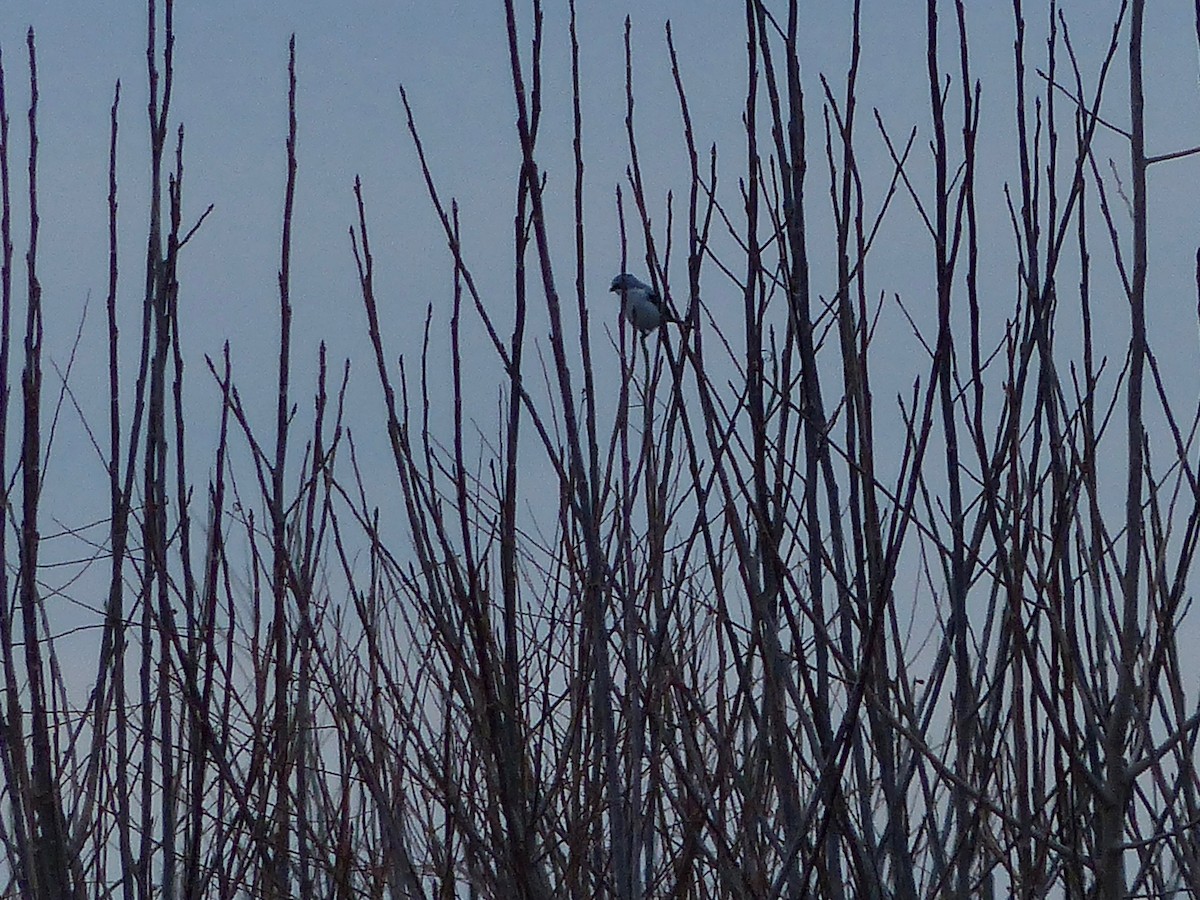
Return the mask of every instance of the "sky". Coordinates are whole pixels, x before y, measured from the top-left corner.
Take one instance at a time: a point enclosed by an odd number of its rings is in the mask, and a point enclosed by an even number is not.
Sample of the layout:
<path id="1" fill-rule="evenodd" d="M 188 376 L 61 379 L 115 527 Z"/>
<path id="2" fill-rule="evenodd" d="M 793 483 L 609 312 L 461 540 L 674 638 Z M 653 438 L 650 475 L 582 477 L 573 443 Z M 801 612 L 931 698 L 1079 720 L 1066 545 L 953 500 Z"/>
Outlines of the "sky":
<path id="1" fill-rule="evenodd" d="M 354 220 L 352 181 L 361 174 L 380 257 L 380 276 L 419 308 L 447 289 L 447 254 L 406 136 L 397 87 L 405 84 L 441 190 L 459 200 L 467 245 L 480 273 L 510 270 L 513 176 L 518 160 L 502 4 L 475 1 L 443 3 L 177 3 L 176 80 L 171 122 L 185 126 L 185 219 L 193 220 L 210 202 L 215 208 L 184 258 L 186 330 L 194 344 L 212 353 L 227 336 L 235 348 L 256 344 L 273 313 L 284 173 L 287 41 L 293 31 L 297 38 L 299 161 L 294 272 L 298 334 L 327 339 L 344 353 L 356 348 L 362 319 L 344 313 L 356 304 L 348 228 Z M 89 290 L 102 297 L 106 274 L 105 207 L 108 113 L 115 81 L 122 80 L 121 200 L 125 280 L 134 298 L 141 284 L 139 228 L 145 217 L 145 11 L 137 2 L 86 4 L 7 2 L 0 9 L 0 43 L 8 79 L 16 149 L 23 151 L 25 29 L 35 27 L 41 65 L 43 280 L 49 299 L 75 309 Z M 646 183 L 661 212 L 667 190 L 685 191 L 678 112 L 666 57 L 663 22 L 672 20 L 701 146 L 716 141 L 729 183 L 745 163 L 740 127 L 745 79 L 744 16 L 739 3 L 640 3 L 632 13 L 638 126 Z M 625 170 L 623 26 L 626 8 L 616 4 L 579 4 L 587 175 L 588 268 L 604 288 L 617 262 L 613 192 Z M 865 4 L 863 110 L 876 107 L 897 134 L 928 119 L 928 92 L 923 81 L 923 4 L 870 0 Z M 1200 143 L 1189 127 L 1197 111 L 1195 45 L 1186 3 L 1157 4 L 1151 14 L 1148 84 L 1150 152 Z M 554 211 L 569 212 L 570 116 L 565 4 L 547 4 L 546 119 L 539 156 L 549 174 Z M 1007 4 L 968 3 L 977 71 L 984 80 L 984 118 L 1010 130 L 1011 12 Z M 803 35 L 811 104 L 818 97 L 817 72 L 842 82 L 848 38 L 848 4 L 808 4 Z M 1112 3 L 1063 3 L 1081 53 L 1090 63 L 1106 41 Z M 1190 159 L 1156 180 L 1191 185 L 1200 163 Z M 1009 147 L 996 147 L 995 170 L 1012 178 Z M 1034 53 L 1045 25 L 1029 12 L 1029 42 Z M 888 174 L 879 140 L 869 141 L 881 178 Z M 74 334 L 70 316 L 63 316 L 64 332 Z M 911 209 L 894 218 L 906 226 Z M 860 130 L 874 130 L 864 114 Z"/>
<path id="2" fill-rule="evenodd" d="M 203 363 L 228 341 L 240 390 L 259 424 L 273 421 L 280 221 L 283 203 L 288 39 L 296 34 L 299 165 L 292 269 L 294 396 L 306 411 L 319 341 L 327 342 L 332 366 L 354 359 L 350 418 L 386 473 L 380 393 L 375 381 L 348 232 L 355 219 L 353 179 L 363 178 L 387 348 L 391 357 L 419 355 L 426 304 L 434 305 L 435 345 L 444 349 L 451 293 L 450 255 L 420 177 L 397 89 L 404 84 L 439 187 L 461 205 L 465 254 L 503 333 L 511 320 L 512 212 L 519 153 L 501 2 L 229 2 L 177 3 L 172 127 L 185 127 L 184 226 L 214 208 L 181 259 L 181 326 L 187 350 L 194 480 L 205 479 L 220 401 Z M 143 273 L 148 170 L 144 6 L 131 0 L 75 4 L 6 0 L 0 7 L 0 49 L 6 74 L 17 194 L 25 190 L 26 28 L 36 32 L 40 82 L 41 268 L 49 357 L 64 366 L 89 301 L 73 383 L 83 408 L 94 408 L 104 389 L 103 303 L 107 277 L 107 122 L 115 83 L 122 82 L 119 155 L 123 355 L 132 360 Z M 746 150 L 741 126 L 747 64 L 741 3 L 658 0 L 628 6 L 580 1 L 579 21 L 586 176 L 587 275 L 594 341 L 616 325 L 616 308 L 606 288 L 620 261 L 614 193 L 627 168 L 623 38 L 626 13 L 632 16 L 637 129 L 643 174 L 658 234 L 664 233 L 666 195 L 673 190 L 680 220 L 687 188 L 686 160 L 663 30 L 671 19 L 699 147 L 718 146 L 723 201 L 733 211 Z M 924 73 L 924 3 L 866 0 L 859 126 L 870 210 L 876 209 L 892 172 L 869 111 L 876 108 L 895 137 L 918 125 L 913 180 L 930 184 L 928 91 Z M 1170 384 L 1184 399 L 1199 394 L 1193 266 L 1200 155 L 1157 166 L 1150 177 L 1152 219 L 1150 327 Z M 1012 307 L 1013 238 L 999 196 L 1014 182 L 1011 4 L 968 2 L 975 70 L 983 85 L 982 201 L 989 204 L 984 248 L 985 318 L 1001 324 Z M 1148 151 L 1162 153 L 1200 144 L 1196 41 L 1190 5 L 1179 0 L 1151 5 L 1147 37 Z M 548 176 L 548 208 L 559 289 L 567 291 L 572 277 L 570 94 L 566 4 L 553 2 L 546 9 L 545 111 L 538 157 Z M 873 253 L 876 292 L 902 295 L 920 322 L 932 322 L 928 241 L 910 200 L 899 195 Z M 815 139 L 820 140 L 818 74 L 842 91 L 849 39 L 849 3 L 805 3 L 801 49 Z M 63 416 L 47 503 L 76 524 L 104 516 L 106 496 L 79 490 L 102 472 L 80 426 Z M 1063 2 L 1089 86 L 1107 42 L 1117 2 Z M 920 348 L 897 309 L 888 305 L 875 367 L 881 384 L 911 385 Z M 493 422 L 500 373 L 478 323 L 469 319 L 463 343 L 480 351 L 467 398 L 483 430 Z M 705 300 L 718 318 L 741 316 L 738 290 L 710 271 Z M 823 172 L 816 167 L 810 206 L 817 235 L 830 220 Z M 1045 39 L 1044 10 L 1029 11 L 1029 53 L 1038 58 Z M 815 288 L 828 296 L 835 283 L 816 237 Z M 1128 152 L 1123 139 L 1105 132 L 1098 139 L 1102 154 L 1124 163 Z M 1128 313 L 1121 296 L 1095 300 L 1115 328 Z M 684 232 L 677 224 L 672 281 L 683 285 Z M 1110 88 L 1118 110 L 1126 104 L 1123 55 Z M 602 362 L 602 384 L 615 385 L 615 356 Z M 521 4 L 522 45 L 530 40 L 528 7 Z M 15 245 L 24 247 L 24 215 L 18 205 Z"/>
<path id="3" fill-rule="evenodd" d="M 288 39 L 296 33 L 299 135 L 292 288 L 297 388 L 312 385 L 318 341 L 328 342 L 331 359 L 360 359 L 359 392 L 377 403 L 348 230 L 355 221 L 354 177 L 363 178 L 388 347 L 393 355 L 419 353 L 426 304 L 433 303 L 443 332 L 449 317 L 450 257 L 426 193 L 405 127 L 398 86 L 405 84 L 440 186 L 459 201 L 476 276 L 490 297 L 511 293 L 511 211 L 518 154 L 501 4 L 359 3 L 342 4 L 184 3 L 176 5 L 176 73 L 171 122 L 185 126 L 184 219 L 192 223 L 210 203 L 215 209 L 183 254 L 181 313 L 195 402 L 215 422 L 216 398 L 202 371 L 205 355 L 216 356 L 228 339 L 243 393 L 253 400 L 257 382 L 264 422 L 273 417 L 273 357 L 262 353 L 278 332 L 276 277 L 283 201 Z M 0 9 L 0 32 L 17 160 L 24 156 L 25 30 L 35 27 L 40 65 L 41 278 L 48 312 L 47 349 L 62 362 L 69 353 L 86 297 L 93 301 L 84 333 L 101 349 L 107 268 L 106 214 L 108 120 L 115 82 L 122 81 L 119 157 L 122 301 L 133 312 L 140 306 L 148 175 L 144 9 L 137 3 L 103 3 L 78 12 L 55 4 L 4 4 Z M 596 282 L 606 288 L 617 261 L 613 189 L 624 173 L 623 10 L 590 11 L 582 25 L 589 141 L 596 149 L 589 202 Z M 558 76 L 547 92 L 547 146 L 560 185 L 569 186 L 569 58 L 562 10 L 548 15 L 547 60 Z M 663 21 L 677 8 L 648 6 L 639 11 L 634 33 L 635 52 L 655 54 L 645 80 L 656 101 L 672 99 L 663 50 Z M 683 148 L 673 139 L 668 156 L 654 145 L 678 134 L 675 107 L 646 103 L 651 145 L 643 164 L 661 199 L 667 171 L 677 173 Z M 698 56 L 717 25 L 721 34 L 736 34 L 738 15 L 721 22 L 714 3 L 706 16 L 676 27 L 682 54 Z M 724 128 L 737 127 L 741 82 L 735 79 L 707 89 Z M 76 366 L 81 385 L 103 385 L 103 353 L 81 354 Z M 719 68 L 736 71 L 741 49 L 729 40 Z M 24 246 L 20 220 L 15 244 Z M 610 295 L 596 295 L 612 310 Z"/>
<path id="4" fill-rule="evenodd" d="M 181 1 L 176 4 L 175 82 L 169 123 L 184 127 L 184 228 L 214 207 L 179 261 L 191 478 L 201 498 L 215 449 L 221 398 L 204 362 L 229 343 L 235 380 L 260 436 L 274 426 L 281 216 L 284 203 L 288 41 L 296 37 L 298 172 L 292 257 L 293 387 L 301 434 L 310 420 L 318 345 L 328 345 L 331 373 L 353 360 L 347 415 L 384 529 L 404 529 L 348 231 L 356 222 L 353 182 L 361 176 L 375 261 L 383 332 L 389 358 L 419 359 L 426 308 L 433 306 L 432 358 L 446 359 L 452 278 L 451 257 L 422 180 L 398 93 L 404 84 L 439 190 L 460 204 L 464 254 L 502 335 L 512 321 L 512 221 L 519 153 L 502 3 L 497 0 Z M 122 83 L 118 158 L 123 381 L 127 397 L 133 382 L 142 296 L 149 178 L 144 4 L 135 0 L 0 0 L 0 43 L 11 126 L 18 303 L 23 303 L 28 89 L 25 35 L 33 27 L 38 49 L 40 254 L 48 364 L 66 368 L 79 332 L 70 385 L 87 424 L 66 404 L 55 432 L 43 507 L 44 560 L 77 560 L 89 539 L 101 540 L 108 505 L 103 466 L 87 434 L 105 442 L 108 122 L 115 84 Z M 676 202 L 671 284 L 683 286 L 687 165 L 664 31 L 671 20 L 699 148 L 718 147 L 720 199 L 735 216 L 746 151 L 742 122 L 747 69 L 743 4 L 724 0 L 578 1 L 585 167 L 586 277 L 598 387 L 611 398 L 618 388 L 617 307 L 607 287 L 620 265 L 615 191 L 626 184 L 624 29 L 631 16 L 639 159 L 660 249 L 665 246 L 668 193 Z M 893 170 L 873 120 L 876 109 L 895 141 L 918 129 L 909 175 L 919 193 L 932 184 L 924 5 L 914 0 L 864 0 L 858 134 L 868 216 L 878 210 Z M 1149 187 L 1151 232 L 1147 311 L 1150 339 L 1171 396 L 1187 420 L 1200 396 L 1200 351 L 1195 274 L 1200 200 L 1200 154 L 1153 166 Z M 983 90 L 980 174 L 982 313 L 985 331 L 998 336 L 1014 305 L 1015 244 L 1003 198 L 1006 186 L 1016 193 L 1012 3 L 966 0 L 974 72 Z M 928 373 L 928 358 L 893 298 L 899 297 L 929 336 L 935 319 L 930 241 L 911 198 L 899 192 L 871 252 L 869 297 L 884 299 L 871 360 L 881 430 L 897 419 L 893 398 Z M 1200 85 L 1194 5 L 1183 0 L 1148 3 L 1146 44 L 1147 150 L 1157 155 L 1200 145 Z M 807 199 L 815 292 L 829 298 L 836 286 L 821 118 L 821 75 L 841 97 L 848 57 L 851 3 L 804 0 L 800 49 L 814 152 Z M 573 248 L 570 62 L 565 0 L 546 0 L 543 121 L 537 156 L 547 178 L 547 212 L 559 290 L 571 297 Z M 504 376 L 477 318 L 467 315 L 462 329 L 469 365 L 465 408 L 485 440 L 493 436 Z M 1114 379 L 1124 352 L 1129 317 L 1102 230 L 1092 243 L 1097 337 Z M 1093 88 L 1119 0 L 1061 0 L 1087 86 Z M 48 603 L 56 630 L 96 621 L 107 577 L 97 567 Z M 736 334 L 742 311 L 739 290 L 710 265 L 704 276 L 704 300 L 715 319 Z M 1103 129 L 1095 138 L 1120 223 L 1128 229 L 1114 174 L 1129 169 L 1126 139 Z M 91 636 L 70 636 L 57 643 L 66 665 L 84 686 L 96 670 Z M 1047 27 L 1044 5 L 1030 1 L 1026 37 L 1031 69 L 1043 60 Z M 1108 85 L 1113 125 L 1128 126 L 1124 47 Z M 942 3 L 944 65 L 958 77 L 952 3 Z M 448 377 L 435 383 L 433 423 L 448 435 Z M 545 310 L 533 310 L 530 334 L 547 350 Z M 896 590 L 917 609 L 925 600 L 914 579 Z M 529 3 L 519 3 L 522 48 L 531 40 Z M 48 585 L 76 577 L 77 566 L 46 571 Z M 642 247 L 630 244 L 630 269 L 645 278 Z M 1065 352 L 1077 344 L 1068 315 L 1059 334 Z M 90 523 L 101 527 L 78 538 L 55 535 Z M 546 480 L 546 507 L 555 508 L 558 488 Z M 1117 509 L 1125 485 L 1114 480 L 1110 498 Z M 1062 303 L 1070 305 L 1075 285 L 1061 284 Z M 950 103 L 957 117 L 959 84 L 954 80 Z"/>

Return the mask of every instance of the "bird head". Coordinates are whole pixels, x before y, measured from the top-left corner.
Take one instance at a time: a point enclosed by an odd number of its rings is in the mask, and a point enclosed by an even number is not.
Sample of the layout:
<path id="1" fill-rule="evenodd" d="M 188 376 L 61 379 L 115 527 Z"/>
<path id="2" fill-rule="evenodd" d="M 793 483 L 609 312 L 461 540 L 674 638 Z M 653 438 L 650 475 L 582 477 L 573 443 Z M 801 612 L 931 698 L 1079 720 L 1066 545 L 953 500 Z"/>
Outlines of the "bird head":
<path id="1" fill-rule="evenodd" d="M 634 276 L 627 273 L 622 273 L 613 278 L 611 285 L 610 292 L 630 290 L 645 286 Z"/>

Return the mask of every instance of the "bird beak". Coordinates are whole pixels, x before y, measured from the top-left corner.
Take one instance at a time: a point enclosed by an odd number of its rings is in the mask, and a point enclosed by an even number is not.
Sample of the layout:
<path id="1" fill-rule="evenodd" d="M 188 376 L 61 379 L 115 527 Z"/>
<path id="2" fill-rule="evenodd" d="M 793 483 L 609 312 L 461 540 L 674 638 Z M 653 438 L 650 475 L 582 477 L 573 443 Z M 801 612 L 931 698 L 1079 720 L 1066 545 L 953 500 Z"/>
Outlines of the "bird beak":
<path id="1" fill-rule="evenodd" d="M 612 285 L 610 288 L 610 292 L 616 292 L 622 289 L 617 285 Z"/>

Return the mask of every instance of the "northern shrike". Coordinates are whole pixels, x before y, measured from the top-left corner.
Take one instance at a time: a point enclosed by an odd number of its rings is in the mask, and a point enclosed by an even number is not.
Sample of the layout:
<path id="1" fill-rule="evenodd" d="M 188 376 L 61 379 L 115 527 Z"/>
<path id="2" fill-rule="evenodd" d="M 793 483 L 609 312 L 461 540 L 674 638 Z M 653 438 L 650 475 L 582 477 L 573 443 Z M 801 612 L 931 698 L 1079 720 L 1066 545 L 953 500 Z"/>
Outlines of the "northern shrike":
<path id="1" fill-rule="evenodd" d="M 623 273 L 614 277 L 609 292 L 619 292 L 621 296 L 623 313 L 627 320 L 640 332 L 644 335 L 656 329 L 664 321 L 674 321 L 667 310 L 662 299 L 654 289 L 631 274 Z"/>

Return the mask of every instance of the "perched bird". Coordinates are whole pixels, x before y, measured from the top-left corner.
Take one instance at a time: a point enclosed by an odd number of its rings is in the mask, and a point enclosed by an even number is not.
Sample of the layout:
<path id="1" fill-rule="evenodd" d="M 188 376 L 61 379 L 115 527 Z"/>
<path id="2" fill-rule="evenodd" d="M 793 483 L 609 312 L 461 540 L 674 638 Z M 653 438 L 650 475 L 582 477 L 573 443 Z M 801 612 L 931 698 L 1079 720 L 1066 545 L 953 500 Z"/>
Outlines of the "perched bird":
<path id="1" fill-rule="evenodd" d="M 621 296 L 623 313 L 627 320 L 644 335 L 656 329 L 664 321 L 673 321 L 662 299 L 654 289 L 631 274 L 623 273 L 614 277 L 609 292 L 619 292 Z"/>

